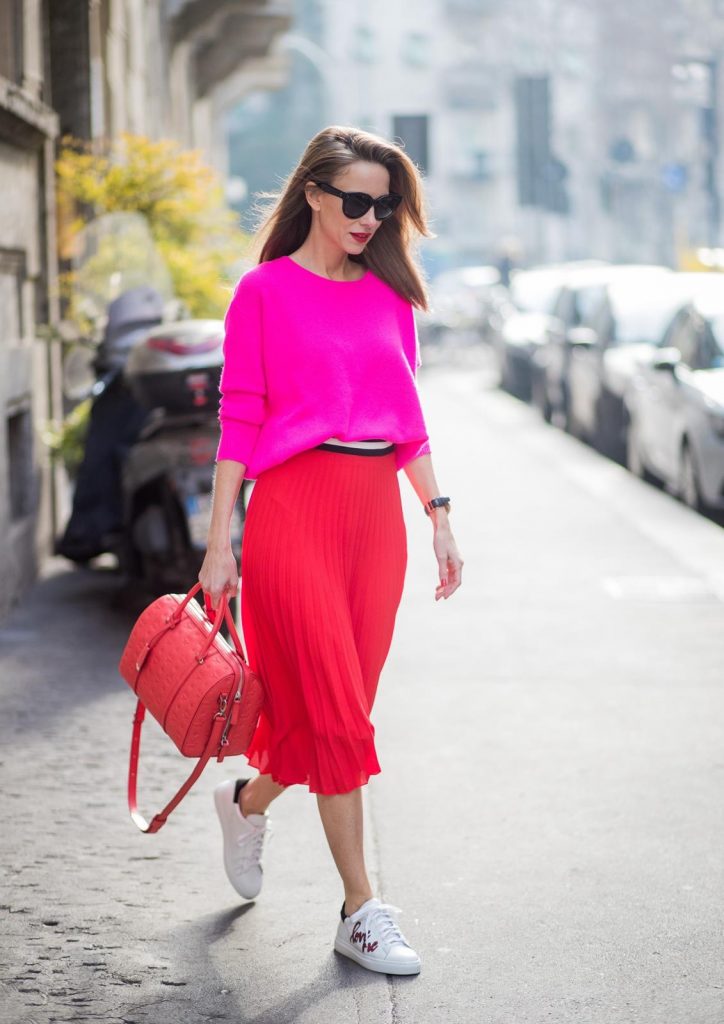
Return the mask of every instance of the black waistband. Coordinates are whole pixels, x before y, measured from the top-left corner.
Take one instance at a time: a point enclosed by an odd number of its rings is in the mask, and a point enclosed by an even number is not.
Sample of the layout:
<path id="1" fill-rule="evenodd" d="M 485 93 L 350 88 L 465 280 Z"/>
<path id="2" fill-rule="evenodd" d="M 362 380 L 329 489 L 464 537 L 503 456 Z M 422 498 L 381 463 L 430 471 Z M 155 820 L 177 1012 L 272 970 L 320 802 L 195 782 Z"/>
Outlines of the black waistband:
<path id="1" fill-rule="evenodd" d="M 316 446 L 316 448 L 324 450 L 348 454 L 371 456 L 376 456 L 387 455 L 395 450 L 395 445 L 392 443 L 382 448 L 377 448 L 355 447 L 352 445 L 341 445 L 329 442 L 324 442 Z"/>

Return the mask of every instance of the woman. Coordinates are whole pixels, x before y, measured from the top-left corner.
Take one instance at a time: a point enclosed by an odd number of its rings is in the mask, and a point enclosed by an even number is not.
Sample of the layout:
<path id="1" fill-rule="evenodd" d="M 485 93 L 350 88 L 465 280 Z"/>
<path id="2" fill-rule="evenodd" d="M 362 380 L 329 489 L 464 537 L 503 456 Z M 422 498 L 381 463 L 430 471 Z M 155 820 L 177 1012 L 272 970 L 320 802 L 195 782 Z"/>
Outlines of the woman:
<path id="1" fill-rule="evenodd" d="M 256 482 L 248 503 L 241 553 L 241 615 L 249 662 L 264 684 L 266 702 L 246 756 L 259 775 L 220 784 L 214 795 L 224 837 L 224 862 L 231 883 L 244 898 L 256 897 L 262 885 L 262 853 L 271 828 L 267 808 L 289 785 L 304 784 L 316 795 L 323 828 L 345 889 L 334 948 L 370 970 L 395 974 L 418 974 L 421 963 L 390 914 L 398 909 L 374 896 L 364 866 L 361 786 L 380 770 L 370 715 L 380 674 L 389 650 L 407 563 L 406 535 L 397 472 L 403 467 L 431 522 L 439 576 L 434 599 L 447 598 L 460 586 L 462 563 L 448 521 L 449 499 L 440 493 L 432 467 L 429 442 L 415 381 L 420 359 L 412 305 L 427 309 L 423 283 L 408 251 L 413 230 L 428 235 L 418 171 L 402 149 L 365 131 L 331 126 L 314 136 L 257 236 L 258 261 L 239 281 L 227 311 L 219 419 L 221 425 L 208 549 L 198 578 L 214 609 L 223 593 L 233 597 L 240 581 L 229 537 L 231 514 L 245 475 Z"/>

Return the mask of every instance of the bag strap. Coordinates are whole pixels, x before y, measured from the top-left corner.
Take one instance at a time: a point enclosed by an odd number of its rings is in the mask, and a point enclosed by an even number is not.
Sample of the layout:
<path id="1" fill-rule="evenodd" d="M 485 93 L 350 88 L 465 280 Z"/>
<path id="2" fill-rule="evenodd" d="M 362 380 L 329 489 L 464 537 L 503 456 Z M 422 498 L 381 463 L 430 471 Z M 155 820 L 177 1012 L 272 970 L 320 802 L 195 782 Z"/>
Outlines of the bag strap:
<path id="1" fill-rule="evenodd" d="M 146 708 L 139 699 L 134 717 L 128 780 L 128 806 L 133 821 L 143 833 L 155 833 L 165 824 L 168 816 L 178 805 L 199 778 L 208 762 L 219 749 L 222 732 L 226 723 L 225 717 L 218 713 L 214 718 L 211 733 L 204 751 L 190 775 L 167 805 L 148 823 L 137 809 L 137 779 L 141 734 Z"/>
<path id="2" fill-rule="evenodd" d="M 128 806 L 132 820 L 143 833 L 156 833 L 166 822 L 168 815 L 174 810 L 197 781 L 210 759 L 220 751 L 224 729 L 227 724 L 227 718 L 235 717 L 238 709 L 229 696 L 229 714 L 218 713 L 214 716 L 211 732 L 204 751 L 187 779 L 166 806 L 148 822 L 140 813 L 137 806 L 137 780 L 142 728 L 146 710 L 142 702 L 138 700 L 134 717 L 128 780 Z M 211 608 L 209 596 L 205 593 L 206 613 L 214 625 L 206 650 L 211 645 L 225 618 L 236 650 L 247 668 L 248 662 L 224 593 L 218 610 Z M 177 622 L 188 603 L 202 586 L 199 581 L 187 594 L 175 615 Z M 153 640 L 158 639 L 171 627 L 167 625 Z M 137 668 L 140 672 L 145 654 Z M 217 611 L 221 612 L 217 620 Z"/>

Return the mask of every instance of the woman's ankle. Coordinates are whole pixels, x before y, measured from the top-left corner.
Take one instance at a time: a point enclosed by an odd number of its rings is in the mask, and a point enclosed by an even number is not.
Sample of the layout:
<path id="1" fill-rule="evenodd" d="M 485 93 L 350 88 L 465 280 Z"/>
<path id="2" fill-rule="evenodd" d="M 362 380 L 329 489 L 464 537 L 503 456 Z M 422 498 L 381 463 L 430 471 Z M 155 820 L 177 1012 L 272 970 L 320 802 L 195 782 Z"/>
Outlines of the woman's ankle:
<path id="1" fill-rule="evenodd" d="M 358 909 L 374 895 L 370 888 L 364 893 L 352 894 L 345 896 L 344 907 L 345 916 L 349 916 L 357 912 Z"/>
<path id="2" fill-rule="evenodd" d="M 240 790 L 238 803 L 243 816 L 246 817 L 250 814 L 265 814 L 268 807 L 268 803 L 262 810 L 260 803 L 255 804 L 255 800 L 256 794 L 254 786 L 254 779 L 250 779 Z"/>
<path id="3" fill-rule="evenodd" d="M 275 782 L 269 774 L 260 773 L 247 781 L 240 791 L 238 801 L 243 816 L 253 813 L 266 814 L 269 806 L 273 800 L 287 790 L 288 786 Z"/>

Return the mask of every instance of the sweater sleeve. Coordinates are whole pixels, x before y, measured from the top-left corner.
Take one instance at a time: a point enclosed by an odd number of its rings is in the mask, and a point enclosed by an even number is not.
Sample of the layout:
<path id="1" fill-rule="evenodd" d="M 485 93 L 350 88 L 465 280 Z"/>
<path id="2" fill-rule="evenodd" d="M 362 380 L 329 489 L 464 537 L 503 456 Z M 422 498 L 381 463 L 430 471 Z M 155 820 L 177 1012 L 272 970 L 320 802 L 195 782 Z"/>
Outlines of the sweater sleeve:
<path id="1" fill-rule="evenodd" d="M 215 460 L 230 459 L 249 464 L 257 438 L 266 415 L 265 399 L 267 390 L 263 363 L 261 298 L 256 288 L 243 275 L 236 287 L 224 319 L 225 336 L 223 345 L 224 359 L 219 385 L 220 395 L 218 418 L 222 430 Z"/>
<path id="2" fill-rule="evenodd" d="M 416 380 L 417 370 L 421 364 L 421 353 L 416 321 L 414 315 L 414 309 L 412 303 L 407 303 L 402 334 L 403 347 L 413 375 Z M 398 471 L 411 460 L 425 454 L 431 454 L 431 449 L 429 437 L 421 442 L 404 442 L 396 445 L 396 466 Z"/>
<path id="3" fill-rule="evenodd" d="M 414 308 L 412 303 L 407 303 L 407 308 L 403 333 L 403 345 L 407 359 L 414 376 L 416 376 L 417 369 L 421 366 L 421 352 L 416 320 L 414 314 Z"/>

